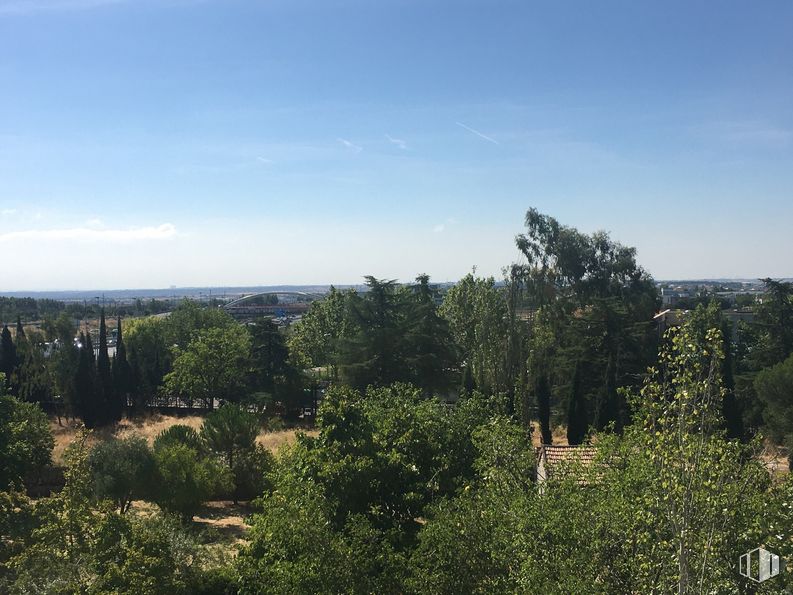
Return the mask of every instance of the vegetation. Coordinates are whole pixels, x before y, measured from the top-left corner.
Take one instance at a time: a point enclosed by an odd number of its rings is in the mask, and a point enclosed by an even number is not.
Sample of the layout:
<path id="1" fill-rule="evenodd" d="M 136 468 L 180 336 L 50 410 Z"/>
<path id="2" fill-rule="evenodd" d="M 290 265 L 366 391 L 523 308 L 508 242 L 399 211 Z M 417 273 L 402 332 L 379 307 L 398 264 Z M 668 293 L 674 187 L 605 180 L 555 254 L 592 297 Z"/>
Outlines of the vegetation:
<path id="1" fill-rule="evenodd" d="M 498 280 L 469 274 L 443 294 L 424 274 L 408 285 L 367 276 L 365 292 L 332 290 L 298 322 L 285 329 L 266 318 L 239 324 L 221 310 L 184 302 L 167 317 L 117 323 L 116 357 L 109 357 L 109 330 L 101 311 L 97 339 L 84 331 L 75 345 L 73 322 L 59 310 L 39 332 L 3 327 L 0 349 L 0 423 L 0 591 L 12 593 L 515 593 L 711 593 L 778 592 L 793 585 L 789 572 L 756 589 L 735 571 L 739 555 L 761 545 L 783 557 L 793 555 L 793 478 L 770 474 L 761 455 L 763 447 L 793 447 L 793 285 L 768 279 L 764 299 L 753 304 L 754 322 L 730 325 L 719 303 L 700 304 L 662 335 L 652 322 L 659 303 L 654 281 L 637 262 L 635 251 L 602 233 L 584 234 L 532 209 L 516 242 L 520 259 Z M 89 448 L 88 430 L 68 449 L 64 489 L 34 500 L 24 494 L 25 481 L 50 463 L 53 441 L 43 406 L 110 437 Z M 213 559 L 192 519 L 214 498 L 253 502 L 249 525 L 235 557 Z M 112 437 L 115 423 L 157 404 L 205 408 L 201 426 L 172 425 L 149 444 L 143 437 Z M 296 417 L 319 400 L 314 434 L 303 434 L 273 455 L 261 445 L 260 430 Z M 538 471 L 535 447 L 566 434 L 569 456 Z"/>

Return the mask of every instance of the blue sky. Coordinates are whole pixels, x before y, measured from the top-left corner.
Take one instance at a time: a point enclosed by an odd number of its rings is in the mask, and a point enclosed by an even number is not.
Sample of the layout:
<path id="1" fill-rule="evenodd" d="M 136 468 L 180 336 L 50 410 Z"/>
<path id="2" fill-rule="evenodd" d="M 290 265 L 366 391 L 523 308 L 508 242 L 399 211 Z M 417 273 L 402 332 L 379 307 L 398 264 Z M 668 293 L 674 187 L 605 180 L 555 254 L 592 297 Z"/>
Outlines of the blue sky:
<path id="1" fill-rule="evenodd" d="M 621 242 L 638 247 L 640 261 L 656 278 L 793 276 L 793 5 L 789 2 L 580 2 L 372 0 L 0 0 L 0 249 L 5 256 L 2 285 L 5 290 L 359 282 L 364 274 L 407 280 L 424 271 L 437 280 L 454 280 L 472 269 L 495 275 L 517 257 L 513 243 L 530 205 L 584 231 L 607 230 Z"/>

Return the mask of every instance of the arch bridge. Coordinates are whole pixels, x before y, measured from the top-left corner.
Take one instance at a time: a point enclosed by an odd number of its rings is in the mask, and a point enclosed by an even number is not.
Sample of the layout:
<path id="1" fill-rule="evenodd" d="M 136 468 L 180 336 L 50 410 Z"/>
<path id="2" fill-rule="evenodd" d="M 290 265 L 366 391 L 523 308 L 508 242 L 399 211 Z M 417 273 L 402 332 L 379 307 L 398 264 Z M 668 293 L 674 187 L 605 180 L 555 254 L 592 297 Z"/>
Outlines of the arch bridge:
<path id="1" fill-rule="evenodd" d="M 320 294 L 314 294 L 303 292 L 273 291 L 245 295 L 229 302 L 222 307 L 235 318 L 252 318 L 260 316 L 272 316 L 276 317 L 303 314 L 308 310 L 312 302 L 322 298 Z"/>

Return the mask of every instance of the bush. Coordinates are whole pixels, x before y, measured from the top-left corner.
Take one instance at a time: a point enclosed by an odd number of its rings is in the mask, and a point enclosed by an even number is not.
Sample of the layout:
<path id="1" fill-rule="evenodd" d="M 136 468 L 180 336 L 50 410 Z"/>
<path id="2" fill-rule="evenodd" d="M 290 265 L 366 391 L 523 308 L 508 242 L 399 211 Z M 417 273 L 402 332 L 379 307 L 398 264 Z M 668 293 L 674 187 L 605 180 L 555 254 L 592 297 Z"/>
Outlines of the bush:
<path id="1" fill-rule="evenodd" d="M 190 520 L 201 505 L 216 493 L 230 489 L 231 479 L 228 472 L 218 465 L 213 459 L 202 457 L 194 450 L 182 444 L 165 444 L 158 447 L 155 451 L 159 482 L 154 499 L 163 510 L 179 514 L 184 520 Z"/>
<path id="2" fill-rule="evenodd" d="M 152 493 L 156 479 L 157 467 L 151 450 L 144 439 L 139 436 L 101 443 L 94 447 L 89 458 L 89 464 L 93 474 L 94 489 L 99 497 L 113 500 L 121 513 L 126 513 L 134 499 L 148 499 Z"/>
<path id="3" fill-rule="evenodd" d="M 273 457 L 269 451 L 261 445 L 257 445 L 252 449 L 239 453 L 235 459 L 234 466 L 231 470 L 233 481 L 233 491 L 231 495 L 234 501 L 243 500 L 251 500 L 262 495 L 268 485 L 267 476 L 273 465 Z"/>

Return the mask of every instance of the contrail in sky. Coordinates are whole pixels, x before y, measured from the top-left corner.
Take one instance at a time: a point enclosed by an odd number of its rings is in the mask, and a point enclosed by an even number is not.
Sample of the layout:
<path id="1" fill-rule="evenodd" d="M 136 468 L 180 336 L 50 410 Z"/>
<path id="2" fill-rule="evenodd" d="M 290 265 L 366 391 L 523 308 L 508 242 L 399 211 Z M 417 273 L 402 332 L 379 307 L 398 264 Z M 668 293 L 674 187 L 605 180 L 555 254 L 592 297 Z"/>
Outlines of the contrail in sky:
<path id="1" fill-rule="evenodd" d="M 485 140 L 494 144 L 499 145 L 500 143 L 494 139 L 466 125 L 460 122 L 456 122 L 457 125 L 474 134 Z"/>

